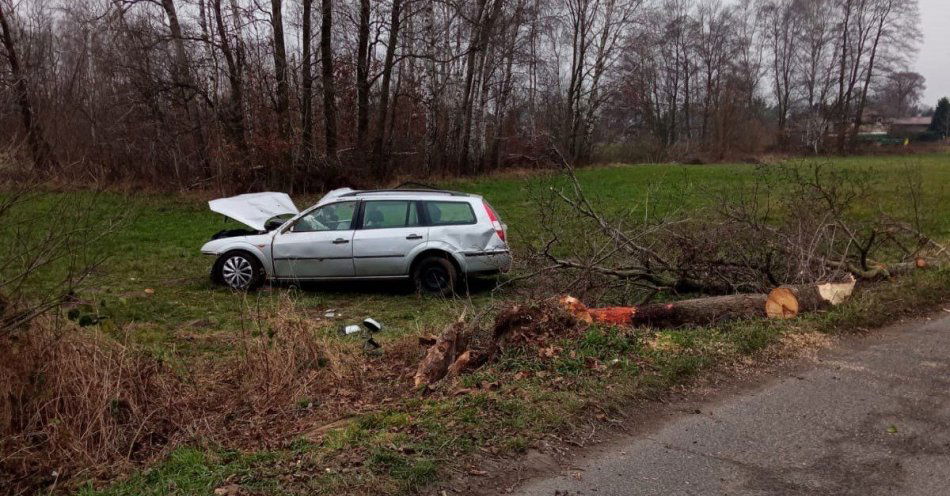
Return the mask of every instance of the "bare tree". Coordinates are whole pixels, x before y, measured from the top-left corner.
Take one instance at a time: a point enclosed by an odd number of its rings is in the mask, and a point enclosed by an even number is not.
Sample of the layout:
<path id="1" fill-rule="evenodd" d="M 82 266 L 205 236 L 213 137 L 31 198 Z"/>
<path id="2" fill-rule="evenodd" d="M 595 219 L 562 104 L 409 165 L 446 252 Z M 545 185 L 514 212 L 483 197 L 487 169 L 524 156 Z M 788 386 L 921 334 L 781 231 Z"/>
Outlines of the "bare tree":
<path id="1" fill-rule="evenodd" d="M 920 101 L 926 88 L 925 78 L 918 73 L 909 71 L 900 71 L 890 73 L 883 84 L 879 87 L 873 99 L 875 108 L 880 111 L 884 117 L 895 118 L 912 115 L 917 112 Z"/>
<path id="2" fill-rule="evenodd" d="M 34 162 L 42 171 L 47 172 L 57 166 L 57 162 L 45 137 L 43 127 L 34 114 L 34 108 L 29 89 L 30 85 L 26 75 L 21 67 L 13 31 L 6 13 L 10 8 L 0 1 L 0 35 L 2 35 L 2 42 L 10 68 L 22 122 L 27 134 L 27 140 Z"/>
<path id="3" fill-rule="evenodd" d="M 301 75 L 301 145 L 305 159 L 309 163 L 313 153 L 313 84 L 314 80 L 312 72 L 312 10 L 313 0 L 303 0 L 302 38 L 301 36 L 302 50 Z"/>
<path id="4" fill-rule="evenodd" d="M 290 128 L 288 111 L 289 107 L 289 93 L 287 59 L 284 36 L 284 28 L 282 8 L 283 0 L 271 0 L 271 18 L 273 34 L 275 79 L 276 99 L 275 111 L 277 115 L 279 134 L 285 139 L 289 136 Z"/>
<path id="5" fill-rule="evenodd" d="M 790 0 L 774 0 L 763 4 L 762 13 L 766 26 L 766 36 L 771 58 L 773 93 L 776 103 L 776 109 L 778 116 L 778 141 L 781 146 L 785 146 L 787 125 L 791 103 L 793 76 L 792 72 L 795 65 L 797 35 L 799 20 L 796 10 L 797 6 Z"/>
<path id="6" fill-rule="evenodd" d="M 852 131 L 853 137 L 857 135 L 863 122 L 864 111 L 867 104 L 869 91 L 877 66 L 882 40 L 886 37 L 893 37 L 890 46 L 902 48 L 917 41 L 920 36 L 917 26 L 919 19 L 916 0 L 873 0 L 870 6 L 868 34 L 870 46 L 868 50 L 868 57 L 864 71 L 864 81 L 860 91 L 860 96 L 855 113 Z"/>
<path id="7" fill-rule="evenodd" d="M 229 31 L 226 27 L 222 10 L 221 0 L 212 0 L 213 13 L 218 35 L 218 46 L 226 62 L 226 74 L 230 87 L 230 94 L 221 112 L 221 116 L 228 134 L 233 144 L 243 151 L 248 149 L 245 135 L 243 81 L 244 63 L 244 55 L 238 33 L 232 46 Z M 233 21 L 237 24 L 238 20 L 235 12 L 232 7 Z"/>
<path id="8" fill-rule="evenodd" d="M 337 131 L 335 79 L 332 46 L 333 9 L 331 0 L 321 0 L 321 13 L 322 17 L 321 30 L 321 43 L 322 79 L 324 114 L 325 138 L 325 152 L 328 160 L 335 161 L 337 151 Z"/>
<path id="9" fill-rule="evenodd" d="M 387 128 L 386 124 L 389 108 L 390 90 L 396 50 L 398 43 L 401 18 L 401 0 L 392 0 L 389 28 L 389 34 L 382 74 L 379 108 L 377 112 L 376 137 L 374 144 L 374 163 L 380 176 L 385 177 L 388 173 L 388 167 L 384 158 L 384 144 L 386 140 Z"/>
<path id="10" fill-rule="evenodd" d="M 370 0 L 359 0 L 359 15 L 358 38 L 356 57 L 357 116 L 356 147 L 361 152 L 365 144 L 369 125 L 369 94 L 370 90 L 369 71 L 369 66 L 370 4 Z"/>
<path id="11" fill-rule="evenodd" d="M 902 72 L 916 49 L 916 3 L 891 0 L 421 0 L 320 0 L 321 22 L 314 26 L 314 0 L 117 0 L 81 2 L 53 0 L 20 3 L 15 10 L 3 0 L 2 55 L 0 97 L 19 111 L 0 115 L 0 140 L 25 142 L 39 169 L 60 159 L 68 176 L 96 182 L 139 181 L 175 188 L 323 187 L 355 174 L 372 181 L 395 174 L 476 174 L 489 168 L 538 164 L 539 143 L 553 135 L 573 161 L 724 158 L 757 153 L 778 142 L 789 149 L 822 150 L 828 140 L 846 145 L 889 83 L 887 75 Z M 317 147 L 334 167 L 307 171 Z"/>

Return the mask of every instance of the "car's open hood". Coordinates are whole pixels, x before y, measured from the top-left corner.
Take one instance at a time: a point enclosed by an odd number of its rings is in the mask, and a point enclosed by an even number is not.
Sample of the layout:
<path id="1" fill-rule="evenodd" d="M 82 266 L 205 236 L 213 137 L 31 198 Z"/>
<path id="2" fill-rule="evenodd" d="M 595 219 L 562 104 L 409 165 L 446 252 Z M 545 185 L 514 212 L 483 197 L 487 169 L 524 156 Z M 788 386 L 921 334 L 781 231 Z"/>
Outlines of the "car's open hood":
<path id="1" fill-rule="evenodd" d="M 263 192 L 245 194 L 224 198 L 209 201 L 209 207 L 214 212 L 219 213 L 259 231 L 264 231 L 266 222 L 276 216 L 290 214 L 296 215 L 299 211 L 291 199 L 286 193 L 272 192 Z"/>

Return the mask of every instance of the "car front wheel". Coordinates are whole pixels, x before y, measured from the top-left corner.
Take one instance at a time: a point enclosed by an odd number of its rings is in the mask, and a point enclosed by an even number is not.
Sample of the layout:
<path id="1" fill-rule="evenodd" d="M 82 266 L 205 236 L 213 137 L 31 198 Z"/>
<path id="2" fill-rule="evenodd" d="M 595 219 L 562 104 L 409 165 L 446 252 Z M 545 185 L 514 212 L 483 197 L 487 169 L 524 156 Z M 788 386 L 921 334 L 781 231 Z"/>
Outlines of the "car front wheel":
<path id="1" fill-rule="evenodd" d="M 448 259 L 433 256 L 425 258 L 416 265 L 413 275 L 414 281 L 418 290 L 422 292 L 447 296 L 453 295 L 458 276 L 455 266 Z"/>
<path id="2" fill-rule="evenodd" d="M 220 257 L 216 263 L 212 275 L 214 280 L 232 289 L 244 291 L 254 289 L 263 282 L 263 268 L 258 260 L 252 255 L 242 252 L 230 252 Z"/>

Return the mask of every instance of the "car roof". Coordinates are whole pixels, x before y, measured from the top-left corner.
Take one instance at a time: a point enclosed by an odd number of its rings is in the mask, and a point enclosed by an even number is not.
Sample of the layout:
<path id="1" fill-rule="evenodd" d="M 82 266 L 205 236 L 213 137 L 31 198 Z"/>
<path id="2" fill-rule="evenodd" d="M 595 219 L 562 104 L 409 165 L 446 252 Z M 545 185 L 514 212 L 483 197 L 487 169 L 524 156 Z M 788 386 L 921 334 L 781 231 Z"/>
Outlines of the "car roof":
<path id="1" fill-rule="evenodd" d="M 358 198 L 362 199 L 379 198 L 427 198 L 436 199 L 441 198 L 445 199 L 452 198 L 478 198 L 480 196 L 461 192 L 447 190 L 427 189 L 403 189 L 356 190 L 339 195 L 339 198 Z"/>

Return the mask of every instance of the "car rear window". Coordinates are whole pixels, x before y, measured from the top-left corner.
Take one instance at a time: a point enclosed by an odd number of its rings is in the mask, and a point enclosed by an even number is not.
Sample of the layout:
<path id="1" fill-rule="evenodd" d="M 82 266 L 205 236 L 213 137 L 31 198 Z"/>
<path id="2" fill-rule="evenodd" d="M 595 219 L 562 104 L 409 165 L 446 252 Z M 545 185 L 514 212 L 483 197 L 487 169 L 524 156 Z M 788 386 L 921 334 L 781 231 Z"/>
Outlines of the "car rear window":
<path id="1" fill-rule="evenodd" d="M 476 218 L 473 210 L 470 204 L 465 202 L 435 201 L 424 202 L 424 204 L 430 225 L 436 226 L 453 225 L 464 225 L 476 223 Z"/>

